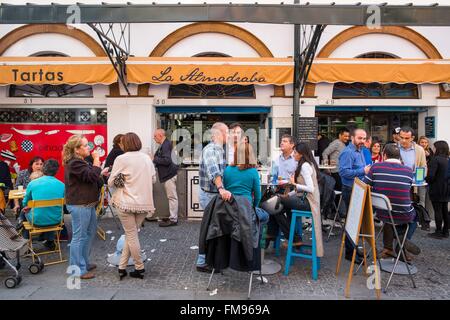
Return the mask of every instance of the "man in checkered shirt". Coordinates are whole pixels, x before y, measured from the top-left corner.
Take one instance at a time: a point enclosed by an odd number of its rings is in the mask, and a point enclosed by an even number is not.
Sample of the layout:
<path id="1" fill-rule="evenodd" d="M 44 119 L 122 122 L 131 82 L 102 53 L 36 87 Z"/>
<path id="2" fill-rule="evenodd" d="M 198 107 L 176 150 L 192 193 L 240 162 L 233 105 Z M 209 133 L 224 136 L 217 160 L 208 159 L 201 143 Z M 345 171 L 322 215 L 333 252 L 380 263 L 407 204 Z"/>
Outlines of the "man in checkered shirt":
<path id="1" fill-rule="evenodd" d="M 203 149 L 200 163 L 199 176 L 200 180 L 199 201 L 203 211 L 212 199 L 219 194 L 221 195 L 222 199 L 227 200 L 231 199 L 231 193 L 224 189 L 222 178 L 226 163 L 224 149 L 223 147 L 228 139 L 228 128 L 223 122 L 216 122 L 211 129 L 211 142 Z M 210 271 L 205 261 L 205 254 L 199 254 L 197 260 L 197 271 L 204 272 L 208 272 Z"/>

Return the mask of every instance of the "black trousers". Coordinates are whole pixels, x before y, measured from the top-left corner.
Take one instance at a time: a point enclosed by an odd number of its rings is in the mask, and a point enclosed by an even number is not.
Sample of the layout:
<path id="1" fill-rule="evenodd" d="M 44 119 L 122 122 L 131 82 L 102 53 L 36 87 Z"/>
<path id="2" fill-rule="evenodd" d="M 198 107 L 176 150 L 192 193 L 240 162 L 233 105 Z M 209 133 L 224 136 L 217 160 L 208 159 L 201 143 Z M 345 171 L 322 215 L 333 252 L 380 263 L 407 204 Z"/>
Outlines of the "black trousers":
<path id="1" fill-rule="evenodd" d="M 344 185 L 342 185 L 342 201 L 344 202 L 346 210 L 347 209 L 350 208 L 349 207 L 352 189 L 352 187 Z M 346 234 L 345 243 L 345 247 L 346 255 L 350 255 L 353 253 L 354 247 L 353 243 L 351 241 Z"/>
<path id="2" fill-rule="evenodd" d="M 292 214 L 292 210 L 296 210 L 309 211 L 311 210 L 308 200 L 302 201 L 300 199 L 297 195 L 293 195 L 286 198 L 282 198 L 282 203 L 284 207 L 284 210 L 278 214 L 274 215 L 270 215 L 268 224 L 267 235 L 271 237 L 277 237 L 280 228 L 286 238 L 289 238 Z M 294 243 L 302 240 L 296 235 L 294 235 Z"/>
<path id="3" fill-rule="evenodd" d="M 436 231 L 446 233 L 448 233 L 449 225 L 449 217 L 448 206 L 448 202 L 432 202 L 433 207 L 435 214 Z M 442 225 L 443 222 L 443 227 Z"/>

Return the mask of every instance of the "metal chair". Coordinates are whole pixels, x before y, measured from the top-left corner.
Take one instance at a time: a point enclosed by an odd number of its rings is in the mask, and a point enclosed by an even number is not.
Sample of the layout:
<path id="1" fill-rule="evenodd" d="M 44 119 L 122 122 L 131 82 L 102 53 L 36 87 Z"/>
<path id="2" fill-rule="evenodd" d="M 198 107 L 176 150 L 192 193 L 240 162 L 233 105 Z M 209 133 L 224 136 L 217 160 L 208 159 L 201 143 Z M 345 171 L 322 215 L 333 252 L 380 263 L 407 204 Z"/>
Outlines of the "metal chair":
<path id="1" fill-rule="evenodd" d="M 117 219 L 118 219 L 109 203 L 105 206 L 105 197 L 109 196 L 110 200 L 111 196 L 108 186 L 106 184 L 102 186 L 100 194 L 99 202 L 96 208 L 96 212 L 97 220 L 98 222 L 105 214 L 107 209 L 109 208 L 112 214 L 113 218 L 114 221 L 118 229 L 120 230 L 120 226 L 116 220 Z M 106 239 L 106 233 L 103 228 L 98 225 L 97 228 L 97 234 L 101 239 L 105 241 Z"/>
<path id="2" fill-rule="evenodd" d="M 68 261 L 64 258 L 63 260 L 60 242 L 60 235 L 64 225 L 64 213 L 63 209 L 64 203 L 64 198 L 58 198 L 60 199 L 44 200 L 30 200 L 27 205 L 31 210 L 31 222 L 24 222 L 23 225 L 25 229 L 29 232 L 29 239 L 28 244 L 31 252 L 34 252 L 32 239 L 34 235 L 50 232 L 56 232 L 55 245 L 56 243 L 55 249 L 34 254 L 32 256 L 33 263 L 35 263 L 35 256 L 59 253 L 59 259 L 54 261 L 45 263 L 45 265 L 49 265 L 61 263 Z M 34 225 L 34 217 L 35 209 L 38 208 L 54 207 L 56 206 L 61 207 L 61 218 L 60 222 L 56 225 L 52 226 L 38 226 Z"/>
<path id="3" fill-rule="evenodd" d="M 408 223 L 406 229 L 403 239 L 401 241 L 396 228 L 396 225 L 392 216 L 392 207 L 390 201 L 388 197 L 382 194 L 375 193 L 371 193 L 372 206 L 376 209 L 387 211 L 390 218 L 390 222 L 383 222 L 383 225 L 377 237 L 378 238 L 386 224 L 391 225 L 393 229 L 395 238 L 397 244 L 400 248 L 400 254 L 397 254 L 392 272 L 390 274 L 388 281 L 384 290 L 382 290 L 386 293 L 394 273 L 397 267 L 401 254 L 405 263 L 408 273 L 413 285 L 413 288 L 416 288 L 415 282 L 408 263 L 406 261 L 406 256 L 404 250 L 404 246 L 409 228 Z"/>
<path id="4" fill-rule="evenodd" d="M 329 240 L 336 223 L 338 219 L 340 206 L 341 206 L 342 198 L 342 192 L 340 191 L 334 190 L 335 196 L 339 197 L 339 200 L 337 206 L 336 205 L 336 204 L 333 200 L 333 204 L 335 209 L 335 213 L 333 221 L 327 237 L 326 242 L 330 241 Z M 345 220 L 343 224 L 340 221 L 338 222 L 341 228 L 341 232 L 344 230 Z"/>

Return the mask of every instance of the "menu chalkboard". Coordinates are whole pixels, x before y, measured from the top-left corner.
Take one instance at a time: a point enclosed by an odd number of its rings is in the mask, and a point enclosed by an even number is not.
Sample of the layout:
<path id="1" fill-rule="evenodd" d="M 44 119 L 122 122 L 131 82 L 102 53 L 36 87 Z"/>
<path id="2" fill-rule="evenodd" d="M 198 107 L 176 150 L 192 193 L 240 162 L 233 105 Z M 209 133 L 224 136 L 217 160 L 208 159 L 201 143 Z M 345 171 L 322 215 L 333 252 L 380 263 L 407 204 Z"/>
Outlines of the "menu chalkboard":
<path id="1" fill-rule="evenodd" d="M 425 136 L 428 138 L 435 138 L 435 117 L 433 116 L 429 116 L 431 117 L 425 117 Z"/>
<path id="2" fill-rule="evenodd" d="M 299 117 L 298 126 L 298 131 L 297 142 L 303 142 L 308 144 L 312 150 L 318 150 L 318 117 Z"/>

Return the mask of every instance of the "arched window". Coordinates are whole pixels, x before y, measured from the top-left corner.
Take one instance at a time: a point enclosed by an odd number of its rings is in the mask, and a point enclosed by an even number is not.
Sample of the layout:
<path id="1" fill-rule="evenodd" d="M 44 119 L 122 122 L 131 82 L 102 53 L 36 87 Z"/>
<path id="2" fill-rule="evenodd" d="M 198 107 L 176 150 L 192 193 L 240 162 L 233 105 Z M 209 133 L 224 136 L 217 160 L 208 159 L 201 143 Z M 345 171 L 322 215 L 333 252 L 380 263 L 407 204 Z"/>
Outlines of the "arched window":
<path id="1" fill-rule="evenodd" d="M 411 83 L 404 84 L 390 83 L 385 84 L 377 83 L 351 83 L 337 82 L 333 88 L 333 99 L 396 99 L 394 98 L 403 99 L 418 99 L 419 97 L 417 84 Z M 355 58 L 382 59 L 392 59 L 399 58 L 391 54 L 380 52 L 370 52 L 358 56 Z"/>
<path id="2" fill-rule="evenodd" d="M 206 99 L 210 98 L 215 99 L 233 98 L 246 99 L 255 99 L 255 90 L 254 85 L 224 85 L 218 84 L 212 85 L 198 84 L 194 85 L 182 84 L 177 85 L 171 85 L 169 88 L 168 98 L 189 98 Z M 227 57 L 227 55 L 215 52 L 205 52 L 194 56 L 197 57 Z"/>
<path id="3" fill-rule="evenodd" d="M 91 86 L 82 84 L 72 85 L 67 84 L 55 85 L 46 84 L 44 85 L 34 85 L 30 84 L 28 85 L 11 85 L 9 88 L 9 97 L 38 97 L 59 98 L 64 97 L 70 98 L 75 97 L 79 98 L 88 97 L 93 97 L 93 92 Z M 67 56 L 61 53 L 53 52 L 40 52 L 31 56 L 40 57 L 62 57 Z"/>

